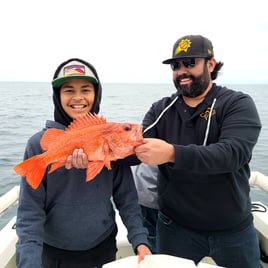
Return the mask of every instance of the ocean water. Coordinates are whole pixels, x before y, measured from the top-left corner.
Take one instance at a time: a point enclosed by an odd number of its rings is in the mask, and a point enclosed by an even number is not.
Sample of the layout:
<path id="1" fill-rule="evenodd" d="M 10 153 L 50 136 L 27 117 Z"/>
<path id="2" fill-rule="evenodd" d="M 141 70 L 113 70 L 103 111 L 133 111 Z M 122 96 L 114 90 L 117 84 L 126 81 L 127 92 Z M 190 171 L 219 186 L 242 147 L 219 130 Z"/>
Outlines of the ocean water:
<path id="1" fill-rule="evenodd" d="M 53 119 L 52 89 L 49 83 L 39 82 L 0 82 L 1 101 L 0 110 L 0 116 L 1 120 L 0 129 L 0 196 L 19 183 L 20 178 L 13 170 L 14 165 L 22 160 L 26 142 L 31 135 L 42 129 L 47 119 Z M 171 95 L 176 90 L 172 84 L 103 84 L 103 94 L 100 114 L 104 115 L 108 121 L 125 122 L 141 123 L 144 115 L 153 102 L 165 96 Z M 251 165 L 252 171 L 258 171 L 268 175 L 268 107 L 267 103 L 268 95 L 268 85 L 225 85 L 230 88 L 250 94 L 255 101 L 262 121 L 263 126 L 258 143 L 254 150 Z M 2 216 L 0 214 L 0 222 Z"/>

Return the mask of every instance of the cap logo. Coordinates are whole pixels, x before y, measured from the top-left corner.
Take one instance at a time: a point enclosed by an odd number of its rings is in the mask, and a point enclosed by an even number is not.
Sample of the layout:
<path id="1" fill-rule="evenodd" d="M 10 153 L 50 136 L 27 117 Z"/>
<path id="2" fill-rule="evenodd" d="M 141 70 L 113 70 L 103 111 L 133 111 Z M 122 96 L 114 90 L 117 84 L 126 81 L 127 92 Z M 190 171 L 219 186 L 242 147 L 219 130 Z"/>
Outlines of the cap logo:
<path id="1" fill-rule="evenodd" d="M 190 47 L 191 47 L 191 43 L 193 43 L 189 40 L 191 39 L 182 39 L 179 43 L 176 49 L 175 50 L 175 55 L 176 55 L 183 51 L 186 52 L 187 52 Z"/>
<path id="2" fill-rule="evenodd" d="M 65 66 L 63 71 L 63 75 L 65 76 L 80 75 L 85 75 L 85 66 L 83 65 L 68 65 L 70 66 Z"/>

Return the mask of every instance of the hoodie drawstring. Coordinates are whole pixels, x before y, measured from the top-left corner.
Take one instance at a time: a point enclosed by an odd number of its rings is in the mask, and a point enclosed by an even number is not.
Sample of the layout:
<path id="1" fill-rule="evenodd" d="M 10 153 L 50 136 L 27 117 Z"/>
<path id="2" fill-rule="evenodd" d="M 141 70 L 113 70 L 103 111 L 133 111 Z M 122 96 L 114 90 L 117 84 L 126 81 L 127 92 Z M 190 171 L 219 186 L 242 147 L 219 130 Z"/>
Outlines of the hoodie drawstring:
<path id="1" fill-rule="evenodd" d="M 208 121 L 207 125 L 204 139 L 203 144 L 203 146 L 206 146 L 207 141 L 209 133 L 210 126 L 211 122 L 212 113 L 216 102 L 216 98 L 213 99 L 215 100 L 213 100 L 209 114 Z M 175 103 L 178 98 L 178 96 L 176 96 L 172 102 L 164 109 L 153 123 L 146 128 L 143 132 L 143 134 L 145 133 L 157 124 L 158 122 L 167 110 Z"/>
<path id="2" fill-rule="evenodd" d="M 203 146 L 206 146 L 208 136 L 211 122 L 211 118 L 213 110 L 214 107 L 216 102 L 216 98 L 214 98 L 209 114 L 208 121 L 206 129 L 205 136 L 203 144 Z"/>
<path id="3" fill-rule="evenodd" d="M 175 103 L 178 98 L 178 96 L 176 96 L 172 102 L 164 109 L 154 122 L 143 131 L 143 135 L 145 133 L 158 123 L 158 122 L 167 110 Z"/>

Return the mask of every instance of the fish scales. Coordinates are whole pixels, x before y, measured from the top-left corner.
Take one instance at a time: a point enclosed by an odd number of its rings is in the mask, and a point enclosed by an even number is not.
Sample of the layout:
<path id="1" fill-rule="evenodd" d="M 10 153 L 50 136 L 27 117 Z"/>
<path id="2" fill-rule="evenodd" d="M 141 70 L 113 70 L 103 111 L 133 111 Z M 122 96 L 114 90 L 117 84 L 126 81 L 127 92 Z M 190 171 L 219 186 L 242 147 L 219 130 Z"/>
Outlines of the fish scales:
<path id="1" fill-rule="evenodd" d="M 14 167 L 14 171 L 25 178 L 28 184 L 34 189 L 38 188 L 45 174 L 48 165 L 51 165 L 49 173 L 53 172 L 57 169 L 64 166 L 68 156 L 72 154 L 74 149 L 78 148 L 82 148 L 87 155 L 88 161 L 86 176 L 86 181 L 92 180 L 102 169 L 105 165 L 109 169 L 111 169 L 111 161 L 124 158 L 134 153 L 134 148 L 143 143 L 142 130 L 142 126 L 137 124 L 128 123 L 106 122 L 104 117 L 93 114 L 88 114 L 74 120 L 65 130 L 51 128 L 45 131 L 40 141 L 40 145 L 45 152 L 34 156 L 19 163 Z"/>

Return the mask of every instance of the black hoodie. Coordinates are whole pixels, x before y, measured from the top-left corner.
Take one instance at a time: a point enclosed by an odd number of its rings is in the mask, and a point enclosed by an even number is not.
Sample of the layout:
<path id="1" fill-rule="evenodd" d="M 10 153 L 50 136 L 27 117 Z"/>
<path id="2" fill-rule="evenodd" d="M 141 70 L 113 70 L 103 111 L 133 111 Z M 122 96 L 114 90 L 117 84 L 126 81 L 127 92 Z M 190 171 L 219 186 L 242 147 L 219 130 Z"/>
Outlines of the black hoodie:
<path id="1" fill-rule="evenodd" d="M 257 141 L 261 128 L 260 118 L 252 98 L 246 94 L 213 84 L 212 88 L 203 102 L 198 105 L 195 109 L 191 109 L 184 104 L 181 94 L 179 93 L 155 102 L 145 116 L 143 121 L 144 133 L 144 137 L 162 139 L 174 145 L 175 153 L 175 163 L 167 163 L 159 166 L 158 189 L 158 203 L 160 211 L 177 223 L 187 228 L 204 231 L 233 231 L 245 228 L 252 221 L 251 204 L 249 193 L 250 189 L 248 179 L 250 175 L 249 163 L 252 155 L 252 151 Z M 163 111 L 167 111 L 160 117 Z"/>

